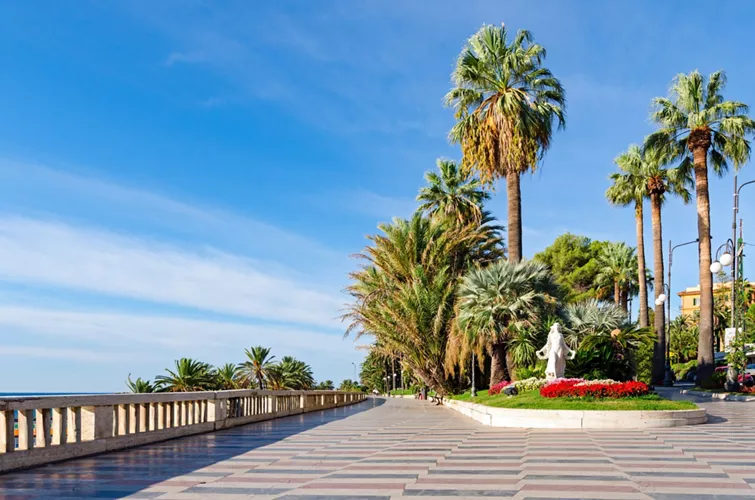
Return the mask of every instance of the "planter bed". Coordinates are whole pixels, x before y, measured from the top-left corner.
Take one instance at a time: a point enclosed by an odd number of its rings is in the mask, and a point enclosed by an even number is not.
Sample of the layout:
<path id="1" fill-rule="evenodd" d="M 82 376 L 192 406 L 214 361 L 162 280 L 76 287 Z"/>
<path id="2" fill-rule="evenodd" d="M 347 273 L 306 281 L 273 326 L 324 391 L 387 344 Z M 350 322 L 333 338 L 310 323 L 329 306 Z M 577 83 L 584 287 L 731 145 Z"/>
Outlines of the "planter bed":
<path id="1" fill-rule="evenodd" d="M 501 427 L 538 428 L 663 428 L 706 423 L 706 411 L 689 402 L 665 400 L 653 395 L 634 398 L 604 399 L 544 398 L 536 390 L 512 397 L 503 395 L 488 396 L 486 392 L 480 392 L 473 402 L 469 393 L 444 401 L 445 405 L 488 426 Z"/>

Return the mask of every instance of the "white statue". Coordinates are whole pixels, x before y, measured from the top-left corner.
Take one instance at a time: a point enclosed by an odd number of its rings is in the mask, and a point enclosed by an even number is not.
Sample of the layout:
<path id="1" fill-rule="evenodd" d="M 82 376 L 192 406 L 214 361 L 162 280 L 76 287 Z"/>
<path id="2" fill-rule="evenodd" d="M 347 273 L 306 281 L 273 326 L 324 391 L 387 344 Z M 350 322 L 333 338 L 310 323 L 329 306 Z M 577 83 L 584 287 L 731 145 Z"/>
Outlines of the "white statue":
<path id="1" fill-rule="evenodd" d="M 546 345 L 540 350 L 535 353 L 539 359 L 548 359 L 545 374 L 548 381 L 564 377 L 566 359 L 573 359 L 577 352 L 570 349 L 566 343 L 561 332 L 561 328 L 559 323 L 554 323 L 549 332 Z"/>

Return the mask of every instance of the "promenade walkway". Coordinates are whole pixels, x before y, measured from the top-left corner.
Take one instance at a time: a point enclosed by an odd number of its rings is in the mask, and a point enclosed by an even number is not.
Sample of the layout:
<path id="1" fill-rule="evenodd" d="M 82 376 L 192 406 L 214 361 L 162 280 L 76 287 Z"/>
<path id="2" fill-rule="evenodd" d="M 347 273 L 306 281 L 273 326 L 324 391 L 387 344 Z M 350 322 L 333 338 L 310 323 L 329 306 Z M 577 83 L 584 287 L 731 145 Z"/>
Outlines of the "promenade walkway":
<path id="1" fill-rule="evenodd" d="M 443 498 L 458 497 L 682 499 L 755 497 L 755 428 L 754 403 L 704 402 L 713 422 L 700 426 L 652 430 L 564 431 L 488 428 L 450 410 L 420 401 L 371 399 L 356 405 L 280 419 L 0 476 L 0 500 L 122 498 L 176 500 L 202 499 L 223 500 L 254 498 L 317 500 L 329 498 L 382 499 L 411 496 Z"/>

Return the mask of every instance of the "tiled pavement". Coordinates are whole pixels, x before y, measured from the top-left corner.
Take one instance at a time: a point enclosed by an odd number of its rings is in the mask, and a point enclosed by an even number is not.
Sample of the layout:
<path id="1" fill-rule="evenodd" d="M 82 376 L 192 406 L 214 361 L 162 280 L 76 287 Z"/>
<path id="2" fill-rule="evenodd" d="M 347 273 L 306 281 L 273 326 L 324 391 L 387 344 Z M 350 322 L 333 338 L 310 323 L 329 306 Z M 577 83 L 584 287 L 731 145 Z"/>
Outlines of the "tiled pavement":
<path id="1" fill-rule="evenodd" d="M 755 403 L 702 402 L 713 417 L 708 425 L 673 429 L 592 431 L 487 428 L 448 409 L 413 400 L 369 400 L 359 405 L 266 422 L 215 433 L 69 462 L 0 477 L 0 500 L 119 498 L 178 500 L 200 499 L 229 500 L 260 498 L 295 500 L 323 500 L 327 498 L 384 499 L 399 497 L 599 498 L 651 499 L 755 498 L 755 482 Z"/>

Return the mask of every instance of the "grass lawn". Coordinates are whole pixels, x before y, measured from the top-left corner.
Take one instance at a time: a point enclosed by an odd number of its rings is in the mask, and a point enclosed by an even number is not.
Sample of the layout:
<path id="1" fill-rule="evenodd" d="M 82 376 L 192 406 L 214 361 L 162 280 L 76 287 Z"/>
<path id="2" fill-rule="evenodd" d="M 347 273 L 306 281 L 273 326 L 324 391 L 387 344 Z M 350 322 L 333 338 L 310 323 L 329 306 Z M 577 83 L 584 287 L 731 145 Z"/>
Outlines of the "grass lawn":
<path id="1" fill-rule="evenodd" d="M 479 391 L 477 397 L 472 398 L 469 392 L 453 396 L 452 399 L 476 403 L 499 408 L 527 409 L 562 410 L 640 410 L 644 411 L 653 410 L 686 410 L 699 408 L 693 403 L 686 401 L 670 401 L 653 394 L 634 398 L 610 399 L 582 399 L 560 398 L 544 398 L 540 396 L 539 391 L 535 390 L 511 397 L 501 394 L 489 396 L 486 391 Z"/>

